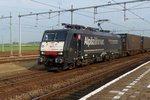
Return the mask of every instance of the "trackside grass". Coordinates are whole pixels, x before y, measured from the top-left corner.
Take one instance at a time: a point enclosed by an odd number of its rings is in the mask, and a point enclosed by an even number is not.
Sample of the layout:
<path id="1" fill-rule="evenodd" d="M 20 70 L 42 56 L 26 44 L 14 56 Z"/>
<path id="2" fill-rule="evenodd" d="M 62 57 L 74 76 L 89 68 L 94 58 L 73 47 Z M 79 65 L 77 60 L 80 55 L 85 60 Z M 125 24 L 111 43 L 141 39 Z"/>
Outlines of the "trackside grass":
<path id="1" fill-rule="evenodd" d="M 33 44 L 35 45 L 31 44 L 22 44 L 21 49 L 24 50 L 39 50 L 39 44 Z M 5 51 L 10 51 L 11 48 L 9 44 L 5 44 L 5 45 L 0 44 L 0 52 Z M 13 45 L 13 50 L 15 51 L 19 50 L 19 45 Z"/>

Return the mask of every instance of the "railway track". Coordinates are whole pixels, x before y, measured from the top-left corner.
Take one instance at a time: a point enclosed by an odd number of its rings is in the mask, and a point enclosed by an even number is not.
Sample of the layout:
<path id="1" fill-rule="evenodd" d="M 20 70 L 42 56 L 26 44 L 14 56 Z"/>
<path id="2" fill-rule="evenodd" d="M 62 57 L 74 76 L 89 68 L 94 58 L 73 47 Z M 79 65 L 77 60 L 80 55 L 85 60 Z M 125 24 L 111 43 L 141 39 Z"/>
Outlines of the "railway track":
<path id="1" fill-rule="evenodd" d="M 29 71 L 28 69 L 28 71 L 20 73 L 20 74 L 15 75 L 8 77 L 9 76 L 0 78 L 0 88 L 3 88 L 7 86 L 11 86 L 19 83 L 22 83 L 29 80 L 33 80 L 34 78 L 41 77 L 50 73 L 43 71 L 45 72 L 41 71 Z"/>
<path id="2" fill-rule="evenodd" d="M 39 55 L 30 55 L 26 56 L 21 56 L 17 57 L 19 56 L 7 57 L 1 57 L 0 59 L 0 63 L 12 62 L 17 61 L 31 60 L 33 60 L 37 59 Z"/>
<path id="3" fill-rule="evenodd" d="M 104 84 L 106 78 L 112 78 L 112 76 L 120 74 L 120 73 L 117 72 L 123 72 L 126 70 L 130 70 L 126 67 L 128 66 L 132 67 L 131 66 L 135 67 L 133 63 L 138 63 L 136 62 L 143 63 L 140 61 L 146 60 L 150 58 L 150 54 L 146 53 L 148 54 L 142 54 L 134 56 L 117 59 L 112 61 L 95 64 L 84 67 L 78 68 L 72 70 L 64 71 L 59 73 L 49 72 L 51 73 L 45 72 L 37 72 L 23 74 L 19 77 L 17 76 L 13 76 L 1 79 L 0 80 L 0 95 L 1 99 L 35 99 L 33 100 L 40 99 L 44 99 L 48 98 L 57 99 L 69 97 L 71 92 L 72 93 L 77 92 L 78 90 L 82 90 L 80 86 L 85 87 L 89 87 L 89 83 L 93 84 L 97 83 L 97 81 L 102 84 L 103 83 Z M 60 98 L 56 98 L 59 93 L 59 95 L 61 94 Z M 92 81 L 95 80 L 96 80 L 96 82 Z"/>
<path id="4" fill-rule="evenodd" d="M 99 87 L 115 78 L 128 71 L 132 69 L 146 61 L 148 60 L 146 59 L 136 58 L 138 59 L 134 59 L 127 62 L 126 63 L 124 62 L 117 64 L 112 65 L 113 67 L 107 69 L 103 69 L 100 71 L 95 72 L 92 76 L 92 73 L 88 78 L 84 78 L 81 80 L 75 83 L 72 83 L 72 84 L 65 87 L 59 89 L 38 97 L 33 99 L 34 100 L 52 99 L 58 100 L 56 99 L 71 100 L 77 100 L 85 95 L 90 92 L 94 90 Z M 130 66 L 130 68 L 127 67 Z"/>

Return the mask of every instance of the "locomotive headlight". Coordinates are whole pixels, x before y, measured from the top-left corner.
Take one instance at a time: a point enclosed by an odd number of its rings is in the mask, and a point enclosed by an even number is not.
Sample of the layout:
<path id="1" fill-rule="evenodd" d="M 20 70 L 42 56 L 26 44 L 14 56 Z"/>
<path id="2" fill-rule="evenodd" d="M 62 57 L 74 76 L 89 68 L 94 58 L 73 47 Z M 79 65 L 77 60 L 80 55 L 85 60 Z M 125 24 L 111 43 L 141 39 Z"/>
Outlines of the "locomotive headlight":
<path id="1" fill-rule="evenodd" d="M 43 52 L 42 50 L 41 54 L 45 54 L 44 50 Z"/>
<path id="2" fill-rule="evenodd" d="M 63 52 L 59 52 L 58 55 L 63 55 Z"/>

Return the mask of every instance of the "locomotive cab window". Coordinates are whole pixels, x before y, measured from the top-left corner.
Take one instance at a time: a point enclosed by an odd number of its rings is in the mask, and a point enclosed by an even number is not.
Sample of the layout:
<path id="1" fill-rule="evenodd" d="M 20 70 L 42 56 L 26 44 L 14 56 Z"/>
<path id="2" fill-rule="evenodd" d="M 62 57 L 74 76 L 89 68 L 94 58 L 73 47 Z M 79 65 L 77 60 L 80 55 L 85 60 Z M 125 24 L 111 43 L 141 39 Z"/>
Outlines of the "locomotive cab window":
<path id="1" fill-rule="evenodd" d="M 74 32 L 74 38 L 78 37 L 77 36 L 76 32 L 75 34 Z"/>
<path id="2" fill-rule="evenodd" d="M 61 31 L 59 32 L 46 32 L 43 37 L 43 41 L 65 41 L 67 34 L 67 32 Z"/>
<path id="3" fill-rule="evenodd" d="M 43 36 L 43 41 L 53 41 L 55 36 L 55 33 L 45 33 L 44 38 Z"/>

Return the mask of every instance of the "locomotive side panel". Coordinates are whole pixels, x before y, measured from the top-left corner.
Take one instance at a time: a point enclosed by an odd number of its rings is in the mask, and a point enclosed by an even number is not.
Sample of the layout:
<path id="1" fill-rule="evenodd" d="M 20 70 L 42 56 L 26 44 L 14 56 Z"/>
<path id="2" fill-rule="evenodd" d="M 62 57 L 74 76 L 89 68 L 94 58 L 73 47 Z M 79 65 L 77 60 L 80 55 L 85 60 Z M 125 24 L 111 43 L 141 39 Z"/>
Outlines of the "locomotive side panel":
<path id="1" fill-rule="evenodd" d="M 99 58 L 99 61 L 103 59 L 99 57 L 105 49 L 105 48 L 104 44 L 105 45 L 104 41 L 105 43 L 105 38 L 103 37 L 98 36 L 91 33 L 89 33 L 81 31 L 72 31 L 68 34 L 71 34 L 70 38 L 71 38 L 70 42 L 68 39 L 66 43 L 68 43 L 69 44 L 67 48 L 68 48 L 68 53 L 66 57 L 67 61 L 68 63 L 68 61 L 73 63 L 75 62 L 77 66 L 84 65 L 85 65 L 89 62 L 92 62 L 97 59 L 98 60 Z"/>
<path id="2" fill-rule="evenodd" d="M 70 63 L 74 63 L 75 57 L 76 59 L 78 55 L 77 54 L 77 41 L 78 43 L 76 36 L 75 37 L 76 33 L 77 32 L 69 31 L 68 36 L 68 38 L 66 40 L 66 47 L 63 49 L 66 51 L 64 56 L 65 60 L 65 62 L 69 64 Z"/>
<path id="3" fill-rule="evenodd" d="M 92 63 L 98 61 L 109 60 L 110 58 L 114 58 L 118 56 L 120 52 L 121 47 L 120 42 L 120 37 L 116 35 L 110 34 L 108 35 L 104 33 L 94 34 L 94 32 L 90 31 L 77 31 L 74 30 L 70 31 L 68 35 L 70 35 L 66 43 L 66 45 L 68 44 L 67 50 L 68 52 L 66 53 L 65 62 L 70 64 L 76 62 L 77 66 L 84 65 L 86 65 L 88 63 Z"/>
<path id="4" fill-rule="evenodd" d="M 82 38 L 84 42 L 82 45 L 83 45 L 83 50 L 84 54 L 93 54 L 100 53 L 106 50 L 105 43 L 106 45 L 106 38 L 102 36 L 101 37 L 99 36 L 93 35 L 83 34 Z"/>
<path id="5" fill-rule="evenodd" d="M 119 37 L 116 35 L 110 34 L 108 35 L 104 33 L 101 34 L 100 32 L 99 35 L 95 34 L 91 35 L 93 34 L 88 35 L 90 34 L 83 34 L 84 36 L 83 35 L 84 44 L 83 42 L 84 48 L 83 54 L 86 56 L 88 55 L 89 57 L 97 59 L 95 60 L 97 61 L 105 60 L 109 60 L 109 59 L 117 57 L 119 55 L 121 47 L 120 41 L 120 37 Z"/>

